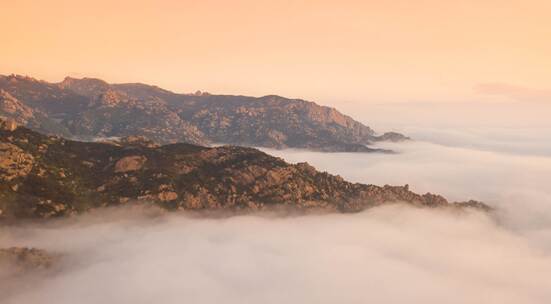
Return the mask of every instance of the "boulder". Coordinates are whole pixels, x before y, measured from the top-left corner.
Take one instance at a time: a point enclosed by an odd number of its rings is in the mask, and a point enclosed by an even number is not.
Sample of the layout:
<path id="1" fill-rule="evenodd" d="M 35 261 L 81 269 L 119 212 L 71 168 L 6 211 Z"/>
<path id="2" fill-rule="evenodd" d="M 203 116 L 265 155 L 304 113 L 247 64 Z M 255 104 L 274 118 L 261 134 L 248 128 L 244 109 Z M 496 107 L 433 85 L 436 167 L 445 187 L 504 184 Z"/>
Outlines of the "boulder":
<path id="1" fill-rule="evenodd" d="M 134 156 L 127 156 L 120 159 L 115 163 L 115 172 L 118 173 L 122 173 L 139 170 L 141 169 L 147 160 L 146 156 L 141 156 L 138 155 Z"/>

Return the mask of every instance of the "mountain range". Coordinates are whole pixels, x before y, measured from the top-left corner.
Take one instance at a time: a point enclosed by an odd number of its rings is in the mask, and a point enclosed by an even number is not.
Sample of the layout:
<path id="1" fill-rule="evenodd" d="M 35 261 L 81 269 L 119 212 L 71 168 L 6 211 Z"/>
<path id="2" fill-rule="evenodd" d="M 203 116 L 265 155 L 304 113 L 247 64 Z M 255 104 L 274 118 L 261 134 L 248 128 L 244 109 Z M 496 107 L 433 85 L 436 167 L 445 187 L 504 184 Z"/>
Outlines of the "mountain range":
<path id="1" fill-rule="evenodd" d="M 341 177 L 318 171 L 307 163 L 291 164 L 253 148 L 230 146 L 223 146 L 212 148 L 184 143 L 159 145 L 143 137 L 131 136 L 107 142 L 78 142 L 51 135 L 47 136 L 17 125 L 14 120 L 0 120 L 0 218 L 8 219 L 25 218 L 48 218 L 80 213 L 94 208 L 138 202 L 156 205 L 169 210 L 214 210 L 251 211 L 287 208 L 296 211 L 320 210 L 334 212 L 354 212 L 386 203 L 402 202 L 416 206 L 457 208 L 470 207 L 489 209 L 486 205 L 475 201 L 451 203 L 441 196 L 429 193 L 421 195 L 411 192 L 408 186 L 378 186 L 347 182 Z"/>
<path id="2" fill-rule="evenodd" d="M 300 99 L 290 99 L 274 95 L 259 97 L 216 95 L 198 92 L 193 94 L 179 94 L 153 86 L 139 83 L 111 84 L 99 79 L 89 78 L 76 79 L 68 77 L 59 83 L 51 83 L 24 76 L 16 75 L 0 76 L 0 117 L 14 120 L 19 124 L 45 134 L 56 135 L 79 140 L 94 140 L 113 137 L 142 136 L 163 144 L 182 142 L 199 145 L 222 144 L 275 148 L 299 148 L 330 152 L 389 152 L 368 146 L 379 141 L 400 141 L 409 139 L 401 133 L 389 132 L 379 135 L 371 128 L 341 113 L 335 109 Z"/>

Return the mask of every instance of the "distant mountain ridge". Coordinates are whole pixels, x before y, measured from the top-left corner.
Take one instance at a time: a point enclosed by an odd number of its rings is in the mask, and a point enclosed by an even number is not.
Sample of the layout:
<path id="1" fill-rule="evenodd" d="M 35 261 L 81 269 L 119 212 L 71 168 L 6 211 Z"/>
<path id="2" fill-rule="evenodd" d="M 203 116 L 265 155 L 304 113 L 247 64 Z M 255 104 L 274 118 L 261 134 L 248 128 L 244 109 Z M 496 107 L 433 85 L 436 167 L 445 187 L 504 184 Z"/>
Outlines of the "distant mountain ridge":
<path id="1" fill-rule="evenodd" d="M 144 136 L 161 143 L 184 142 L 203 145 L 218 143 L 275 148 L 300 148 L 331 152 L 361 152 L 382 151 L 367 146 L 378 141 L 399 141 L 409 139 L 403 135 L 393 132 L 377 135 L 374 130 L 332 108 L 299 99 L 290 99 L 274 95 L 255 97 L 224 95 L 212 95 L 207 93 L 179 94 L 154 86 L 139 83 L 111 84 L 99 79 L 89 78 L 80 79 L 67 77 L 61 83 L 51 83 L 20 75 L 0 76 L 0 117 L 15 119 L 19 123 L 40 132 L 81 139 L 103 137 Z"/>

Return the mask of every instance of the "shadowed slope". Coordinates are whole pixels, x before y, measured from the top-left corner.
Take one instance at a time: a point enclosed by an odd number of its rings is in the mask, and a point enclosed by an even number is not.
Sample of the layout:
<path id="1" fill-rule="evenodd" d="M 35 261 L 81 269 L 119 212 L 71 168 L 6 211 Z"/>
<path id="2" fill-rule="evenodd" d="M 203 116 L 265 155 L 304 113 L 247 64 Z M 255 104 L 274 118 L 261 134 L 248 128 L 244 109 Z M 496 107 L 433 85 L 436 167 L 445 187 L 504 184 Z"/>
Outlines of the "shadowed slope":
<path id="1" fill-rule="evenodd" d="M 408 138 L 400 134 L 390 132 L 379 136 L 371 128 L 360 123 L 334 109 L 299 99 L 290 99 L 273 95 L 258 98 L 245 96 L 213 95 L 206 93 L 178 94 L 153 86 L 142 84 L 109 84 L 103 80 L 90 78 L 77 79 L 68 77 L 61 83 L 53 84 L 21 76 L 0 76 L 0 88 L 25 106 L 53 121 L 55 125 L 38 123 L 31 119 L 25 120 L 24 125 L 43 133 L 67 136 L 67 131 L 61 134 L 60 130 L 67 130 L 74 138 L 119 137 L 136 135 L 145 136 L 162 143 L 186 142 L 196 144 L 220 143 L 277 148 L 303 148 L 331 152 L 345 151 L 350 152 L 360 152 L 385 151 L 369 148 L 369 144 L 378 141 L 400 141 Z"/>

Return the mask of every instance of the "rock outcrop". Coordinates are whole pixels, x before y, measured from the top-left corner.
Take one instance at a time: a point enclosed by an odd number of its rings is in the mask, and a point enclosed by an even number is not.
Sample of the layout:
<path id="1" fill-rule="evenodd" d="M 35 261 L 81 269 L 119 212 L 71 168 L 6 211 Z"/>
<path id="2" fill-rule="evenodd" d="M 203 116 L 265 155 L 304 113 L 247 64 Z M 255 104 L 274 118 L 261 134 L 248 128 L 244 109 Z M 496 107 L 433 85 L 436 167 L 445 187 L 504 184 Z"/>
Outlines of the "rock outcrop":
<path id="1" fill-rule="evenodd" d="M 43 133 L 85 139 L 136 136 L 143 136 L 161 143 L 183 142 L 202 145 L 217 143 L 275 148 L 302 148 L 330 152 L 340 151 L 353 152 L 389 152 L 369 147 L 373 142 L 407 140 L 405 136 L 392 132 L 378 136 L 375 131 L 334 109 L 299 99 L 290 99 L 273 95 L 257 98 L 244 96 L 214 95 L 206 93 L 178 94 L 157 87 L 137 83 L 131 84 L 111 84 L 99 79 L 87 78 L 79 79 L 67 77 L 62 83 L 49 83 L 23 76 L 0 76 L 0 116 L 15 118 L 21 124 Z"/>
<path id="2" fill-rule="evenodd" d="M 40 269 L 46 269 L 52 267 L 57 257 L 41 249 L 22 247 L 11 247 L 9 248 L 0 248 L 0 265 L 14 268 L 18 272 Z"/>
<path id="3" fill-rule="evenodd" d="M 0 142 L 0 181 L 9 181 L 19 177 L 24 177 L 29 174 L 33 167 L 34 160 L 33 156 L 25 152 L 20 148 L 16 145 L 10 143 Z M 14 130 L 16 129 L 7 128 L 6 131 Z"/>
<path id="4" fill-rule="evenodd" d="M 145 163 L 147 159 L 146 157 L 138 155 L 136 156 L 137 155 L 133 156 L 126 156 L 117 161 L 115 164 L 114 172 L 117 173 L 135 171 L 141 169 Z"/>
<path id="5" fill-rule="evenodd" d="M 23 127 L 14 130 L 2 129 L 0 135 L 2 162 L 0 169 L 0 218 L 42 218 L 60 216 L 82 212 L 94 208 L 137 202 L 152 204 L 171 210 L 177 209 L 250 211 L 277 208 L 287 208 L 297 211 L 320 210 L 336 212 L 354 212 L 382 204 L 398 202 L 427 207 L 472 207 L 486 209 L 485 205 L 472 201 L 465 203 L 449 203 L 441 196 L 428 193 L 421 196 L 411 192 L 408 186 L 374 186 L 347 182 L 341 177 L 318 171 L 307 163 L 291 164 L 252 148 L 229 146 L 210 148 L 181 143 L 161 146 L 143 144 L 138 140 L 125 140 L 115 143 L 81 142 L 67 140 L 59 137 L 42 135 Z"/>
<path id="6" fill-rule="evenodd" d="M 0 129 L 3 130 L 10 131 L 14 131 L 16 128 L 17 130 L 18 125 L 15 120 L 8 119 L 10 120 L 0 120 Z"/>

